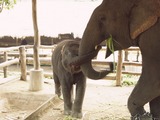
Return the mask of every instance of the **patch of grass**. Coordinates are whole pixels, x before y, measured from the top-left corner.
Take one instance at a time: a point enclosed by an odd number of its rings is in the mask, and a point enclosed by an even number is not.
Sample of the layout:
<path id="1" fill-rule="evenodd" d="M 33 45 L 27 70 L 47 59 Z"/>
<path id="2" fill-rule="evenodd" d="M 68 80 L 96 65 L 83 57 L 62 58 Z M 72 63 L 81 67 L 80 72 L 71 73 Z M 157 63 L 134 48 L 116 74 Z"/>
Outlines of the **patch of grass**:
<path id="1" fill-rule="evenodd" d="M 70 116 L 64 116 L 66 117 L 62 120 L 77 120 L 79 119 L 73 118 Z"/>
<path id="2" fill-rule="evenodd" d="M 49 79 L 53 79 L 53 77 L 49 76 L 45 77 L 45 78 Z"/>
<path id="3" fill-rule="evenodd" d="M 139 77 L 138 75 L 134 75 L 124 74 L 122 80 L 122 84 L 123 86 L 127 86 L 136 85 L 137 81 L 138 81 Z"/>

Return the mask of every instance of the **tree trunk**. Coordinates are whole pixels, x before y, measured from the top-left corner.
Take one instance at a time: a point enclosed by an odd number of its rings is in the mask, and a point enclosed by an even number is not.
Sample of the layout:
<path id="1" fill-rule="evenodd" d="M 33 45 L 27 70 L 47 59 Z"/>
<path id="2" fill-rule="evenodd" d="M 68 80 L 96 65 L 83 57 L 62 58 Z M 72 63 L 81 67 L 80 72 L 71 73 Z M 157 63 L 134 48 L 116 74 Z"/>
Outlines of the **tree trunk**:
<path id="1" fill-rule="evenodd" d="M 38 91 L 43 89 L 43 69 L 40 68 L 39 52 L 40 43 L 40 39 L 39 34 L 37 22 L 37 8 L 36 4 L 37 6 L 36 0 L 32 0 L 32 15 L 33 19 L 34 35 L 34 44 L 33 48 L 34 52 L 34 69 L 31 69 L 30 72 L 30 80 L 29 89 L 32 91 Z"/>
<path id="2" fill-rule="evenodd" d="M 32 16 L 33 20 L 34 34 L 34 44 L 33 48 L 34 52 L 34 68 L 35 70 L 39 70 L 40 68 L 39 54 L 40 40 L 38 28 L 37 17 L 37 5 L 36 0 L 32 0 Z"/>

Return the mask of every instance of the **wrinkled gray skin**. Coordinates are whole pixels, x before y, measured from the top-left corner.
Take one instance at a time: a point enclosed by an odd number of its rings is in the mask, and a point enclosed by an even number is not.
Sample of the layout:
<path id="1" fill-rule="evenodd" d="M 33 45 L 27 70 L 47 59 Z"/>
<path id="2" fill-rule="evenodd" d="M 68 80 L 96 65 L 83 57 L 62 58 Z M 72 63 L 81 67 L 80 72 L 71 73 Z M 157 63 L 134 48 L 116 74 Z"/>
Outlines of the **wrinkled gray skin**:
<path id="1" fill-rule="evenodd" d="M 142 115 L 144 118 L 145 114 L 144 105 L 149 102 L 150 108 L 150 112 L 154 118 L 159 118 L 155 120 L 160 120 L 160 53 L 160 18 L 159 20 L 160 12 L 160 0 L 103 0 L 102 4 L 95 9 L 90 19 L 84 32 L 80 46 L 79 55 L 82 56 L 94 50 L 95 46 L 99 45 L 102 41 L 106 40 L 111 34 L 113 38 L 113 42 L 115 50 L 120 50 L 125 49 L 131 46 L 137 46 L 140 48 L 142 55 L 142 73 L 138 82 L 131 94 L 128 100 L 128 108 L 133 120 L 135 116 Z M 88 77 L 94 79 L 100 79 L 110 72 L 108 71 L 99 72 L 101 71 L 95 71 L 92 67 L 90 60 L 81 66 L 83 73 Z M 107 50 L 106 57 L 107 57 L 112 53 L 108 48 Z M 145 120 L 150 120 L 150 117 L 145 117 Z"/>
<path id="2" fill-rule="evenodd" d="M 79 42 L 74 40 L 67 40 L 58 44 L 56 48 L 54 50 L 52 56 L 53 72 L 55 84 L 55 92 L 60 98 L 61 94 L 61 88 L 62 90 L 64 102 L 64 114 L 67 115 L 72 115 L 72 117 L 79 118 L 83 117 L 82 116 L 82 105 L 85 92 L 86 84 L 86 79 L 84 75 L 81 71 L 79 66 L 70 65 L 70 61 L 71 62 L 73 58 L 77 57 L 78 55 Z M 76 95 L 74 101 L 73 100 L 72 91 L 74 83 L 76 85 L 76 89 L 75 93 Z"/>

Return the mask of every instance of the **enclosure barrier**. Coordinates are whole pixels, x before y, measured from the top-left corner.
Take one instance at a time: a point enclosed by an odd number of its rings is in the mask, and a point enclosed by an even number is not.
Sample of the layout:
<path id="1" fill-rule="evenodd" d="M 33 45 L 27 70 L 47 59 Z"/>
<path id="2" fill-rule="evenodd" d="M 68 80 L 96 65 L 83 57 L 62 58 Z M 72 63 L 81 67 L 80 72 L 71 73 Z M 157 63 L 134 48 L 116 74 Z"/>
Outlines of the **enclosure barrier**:
<path id="1" fill-rule="evenodd" d="M 9 66 L 13 64 L 19 63 L 19 59 L 18 58 L 10 60 L 8 60 L 8 52 L 13 51 L 18 49 L 20 47 L 11 47 L 7 48 L 0 48 L 0 52 L 1 56 L 0 54 L 1 57 L 0 68 L 3 68 L 4 76 L 5 79 L 7 76 L 7 66 Z M 3 59 L 2 57 L 3 55 Z"/>
<path id="2" fill-rule="evenodd" d="M 138 47 L 131 47 L 129 48 L 124 50 L 118 51 L 116 55 L 114 56 L 117 56 L 117 60 L 115 61 L 116 67 L 116 72 L 115 76 L 111 75 L 113 76 L 108 75 L 104 78 L 107 79 L 112 80 L 116 80 L 116 85 L 118 86 L 122 85 L 121 84 L 122 73 L 123 74 L 140 75 L 141 74 L 141 70 L 142 64 L 140 59 L 141 59 L 140 51 Z M 92 64 L 97 66 L 98 65 L 103 68 L 104 67 L 106 67 L 106 65 L 109 65 L 110 61 L 103 60 L 99 59 L 100 60 L 97 59 L 93 60 L 92 59 Z M 106 47 L 102 47 L 101 52 L 105 52 L 103 53 L 101 54 L 105 54 L 106 50 Z M 133 54 L 134 52 L 134 60 L 132 57 L 132 59 L 130 58 L 129 60 L 129 57 L 131 53 Z M 112 62 L 114 61 L 112 60 L 111 60 Z"/>
<path id="3" fill-rule="evenodd" d="M 0 68 L 3 68 L 4 76 L 6 79 L 7 75 L 7 66 L 9 66 L 15 64 L 20 64 L 21 74 L 20 79 L 22 80 L 26 80 L 27 78 L 27 74 L 29 74 L 29 72 L 27 72 L 27 69 L 26 64 L 32 64 L 33 66 L 33 53 L 32 48 L 33 50 L 33 45 L 24 45 L 26 46 L 21 46 L 5 48 L 0 48 L 0 52 L 1 58 L 3 55 L 3 61 L 4 62 L 0 63 Z M 121 85 L 121 78 L 122 73 L 129 74 L 140 75 L 140 72 L 123 71 L 122 67 L 127 66 L 140 66 L 142 65 L 141 62 L 138 62 L 139 52 L 139 48 L 133 47 L 135 48 L 130 48 L 123 51 L 118 51 L 118 59 L 116 62 L 116 75 L 114 76 L 106 76 L 105 79 L 112 80 L 116 80 L 116 84 L 117 86 Z M 39 55 L 40 57 L 40 63 L 44 65 L 51 65 L 51 54 L 55 47 L 55 45 L 51 46 L 46 46 L 42 45 L 40 46 L 41 52 Z M 137 53 L 137 58 L 136 62 L 132 62 L 128 60 L 128 52 L 131 51 L 131 52 L 136 51 Z M 104 66 L 109 65 L 110 62 L 105 61 L 101 60 L 94 59 L 92 62 L 94 66 L 95 65 Z M 52 77 L 52 73 L 44 73 L 44 76 L 47 76 Z M 101 50 L 101 51 L 105 51 L 106 49 L 104 46 Z M 48 53 L 46 53 L 46 49 L 48 49 Z M 13 58 L 10 60 L 8 60 L 8 58 Z M 124 58 L 123 56 L 124 54 Z"/>
<path id="4" fill-rule="evenodd" d="M 27 57 L 33 57 L 33 52 L 28 54 L 28 53 L 25 52 L 29 49 L 32 49 L 33 47 L 33 45 L 27 45 L 25 46 L 10 47 L 4 48 L 0 48 L 0 68 L 3 68 L 4 78 L 7 78 L 7 67 L 14 64 L 20 64 L 21 74 L 21 75 L 20 79 L 22 80 L 26 80 L 27 75 L 27 71 L 26 64 Z M 55 46 L 56 45 L 52 46 L 45 46 L 41 45 L 40 48 L 41 49 L 50 49 L 50 50 L 54 48 Z M 43 57 L 47 55 L 44 53 L 44 54 L 39 55 L 42 57 Z"/>

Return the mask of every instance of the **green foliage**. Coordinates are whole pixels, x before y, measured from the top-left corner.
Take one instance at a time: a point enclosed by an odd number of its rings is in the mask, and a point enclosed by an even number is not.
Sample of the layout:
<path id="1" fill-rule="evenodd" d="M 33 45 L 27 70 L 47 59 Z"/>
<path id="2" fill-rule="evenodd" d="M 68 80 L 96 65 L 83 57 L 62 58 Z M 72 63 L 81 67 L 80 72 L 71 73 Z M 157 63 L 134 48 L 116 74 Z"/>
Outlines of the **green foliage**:
<path id="1" fill-rule="evenodd" d="M 17 0 L 0 0 L 0 11 L 1 13 L 3 9 L 9 9 L 14 8 L 12 7 L 16 4 Z"/>
<path id="2" fill-rule="evenodd" d="M 70 116 L 65 116 L 64 120 L 77 120 L 75 119 Z"/>
<path id="3" fill-rule="evenodd" d="M 125 86 L 135 85 L 137 82 L 139 78 L 139 76 L 137 75 L 135 75 L 123 74 L 123 78 L 122 85 Z"/>
<path id="4" fill-rule="evenodd" d="M 114 61 L 113 66 L 114 64 L 113 68 L 115 71 L 115 56 L 114 52 L 113 39 L 111 34 L 110 36 L 106 41 L 106 45 L 112 53 L 113 55 L 113 63 Z"/>
<path id="5" fill-rule="evenodd" d="M 113 39 L 111 34 L 110 36 L 107 40 L 107 46 L 112 53 L 114 53 L 114 52 Z"/>
<path id="6" fill-rule="evenodd" d="M 122 83 L 122 85 L 127 86 L 134 85 L 134 82 L 130 80 L 124 80 Z"/>

